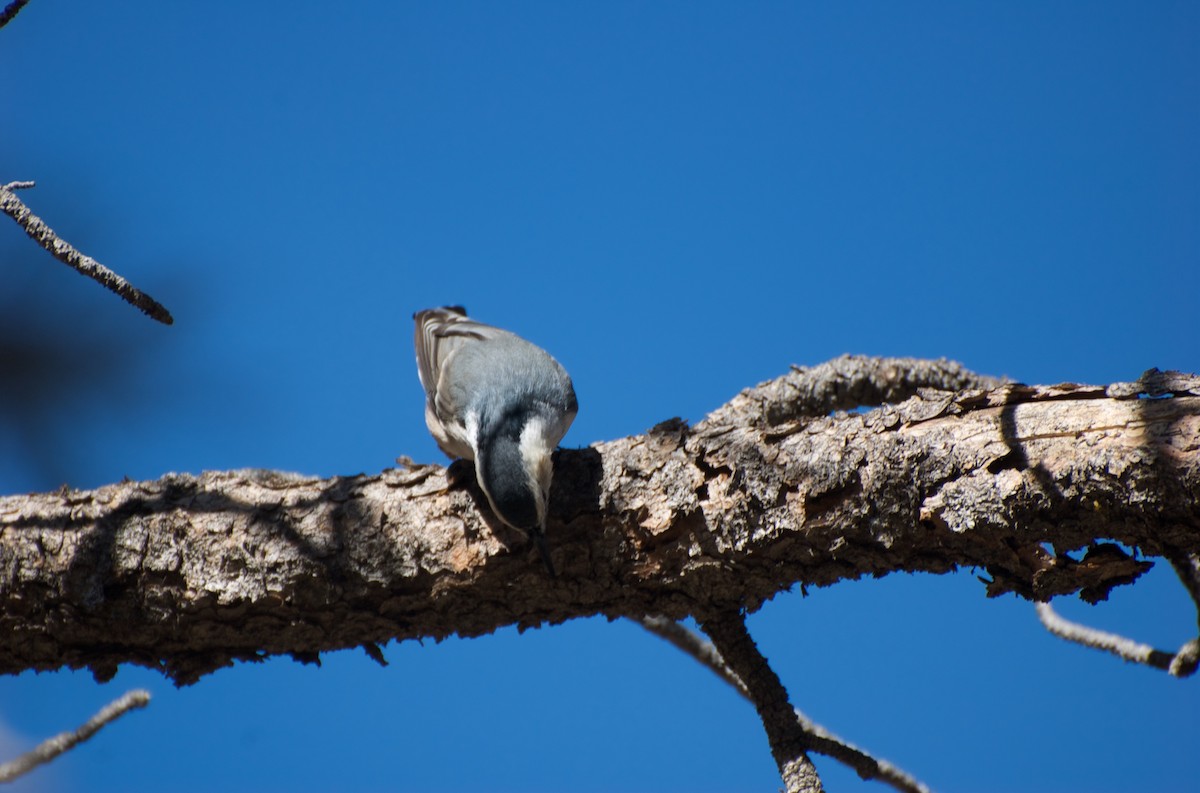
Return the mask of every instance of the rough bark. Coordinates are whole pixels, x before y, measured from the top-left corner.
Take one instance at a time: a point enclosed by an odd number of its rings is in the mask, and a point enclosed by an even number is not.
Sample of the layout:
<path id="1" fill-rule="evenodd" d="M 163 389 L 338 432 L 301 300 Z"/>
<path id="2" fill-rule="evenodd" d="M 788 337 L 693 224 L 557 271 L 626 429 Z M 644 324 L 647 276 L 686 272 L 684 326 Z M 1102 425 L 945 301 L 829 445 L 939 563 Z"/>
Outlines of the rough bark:
<path id="1" fill-rule="evenodd" d="M 447 488 L 444 468 L 417 465 L 370 475 L 322 479 L 265 471 L 220 472 L 0 499 L 0 672 L 89 667 L 104 680 L 124 661 L 154 667 L 183 684 L 234 661 L 284 653 L 309 661 L 324 651 L 400 639 L 484 634 L 507 624 L 530 626 L 588 615 L 684 617 L 757 606 L 783 589 L 901 571 L 945 572 L 968 565 L 988 572 L 988 594 L 1011 591 L 1036 600 L 1077 592 L 1094 601 L 1151 566 L 1141 555 L 1196 554 L 1200 543 L 1200 378 L 1152 371 L 1132 385 L 970 388 L 987 382 L 942 363 L 845 359 L 824 365 L 833 372 L 802 368 L 741 394 L 693 428 L 675 419 L 637 436 L 558 453 L 548 532 L 560 578 L 551 580 L 524 539 L 494 522 L 477 491 Z M 812 417 L 822 407 L 902 397 L 924 383 L 968 390 L 932 391 L 868 412 Z M 929 371 L 909 378 L 918 363 Z"/>

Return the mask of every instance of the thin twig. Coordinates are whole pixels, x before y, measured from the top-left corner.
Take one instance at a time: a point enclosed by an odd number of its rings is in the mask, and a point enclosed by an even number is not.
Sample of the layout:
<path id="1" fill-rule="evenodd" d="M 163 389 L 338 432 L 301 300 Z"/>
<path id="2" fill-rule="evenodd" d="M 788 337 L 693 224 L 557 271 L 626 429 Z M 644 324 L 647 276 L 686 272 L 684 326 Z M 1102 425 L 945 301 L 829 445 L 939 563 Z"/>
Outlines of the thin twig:
<path id="1" fill-rule="evenodd" d="M 24 228 L 27 234 L 57 259 L 109 289 L 154 319 L 168 325 L 173 324 L 173 318 L 167 309 L 148 295 L 134 287 L 126 280 L 95 260 L 81 253 L 55 233 L 16 196 L 15 190 L 33 187 L 33 182 L 9 182 L 0 187 L 0 210 L 11 217 Z"/>
<path id="2" fill-rule="evenodd" d="M 1173 676 L 1181 678 L 1188 677 L 1195 673 L 1200 664 L 1200 637 L 1187 641 L 1173 657 L 1167 671 Z"/>
<path id="3" fill-rule="evenodd" d="M 876 779 L 903 793 L 930 793 L 930 789 L 907 773 L 887 761 L 875 758 L 863 750 L 847 742 L 813 721 L 798 709 L 793 709 L 797 720 L 809 737 L 811 751 L 836 760 L 850 767 L 864 780 Z M 750 695 L 741 679 L 731 670 L 713 644 L 679 622 L 660 616 L 649 616 L 638 621 L 644 628 L 669 642 L 704 665 L 751 702 Z"/>
<path id="4" fill-rule="evenodd" d="M 1176 654 L 1168 653 L 1124 637 L 1067 620 L 1056 612 L 1049 603 L 1035 603 L 1038 617 L 1049 632 L 1065 640 L 1114 654 L 1126 661 L 1143 664 L 1166 671 L 1177 677 L 1187 677 L 1195 672 L 1200 655 L 1200 644 L 1195 640 L 1185 643 Z"/>
<path id="5" fill-rule="evenodd" d="M 641 618 L 639 622 L 646 630 L 667 641 L 705 666 L 734 688 L 745 698 L 749 699 L 749 693 L 741 679 L 731 670 L 713 644 L 702 636 L 681 623 L 660 615 L 652 615 Z"/>
<path id="6" fill-rule="evenodd" d="M 146 690 L 132 690 L 103 708 L 98 713 L 74 731 L 64 732 L 46 740 L 32 750 L 13 760 L 0 765 L 0 783 L 10 782 L 39 766 L 46 763 L 90 738 L 103 727 L 131 710 L 145 707 L 150 702 L 150 695 Z"/>
<path id="7" fill-rule="evenodd" d="M 1200 627 L 1200 554 L 1191 554 L 1173 549 L 1169 549 L 1165 554 L 1166 558 L 1170 562 L 1195 605 L 1197 610 L 1197 622 Z"/>
<path id="8" fill-rule="evenodd" d="M 1198 628 L 1200 628 L 1200 554 L 1182 552 L 1175 549 L 1168 549 L 1166 555 L 1196 607 Z M 1196 638 L 1185 644 L 1176 654 L 1168 671 L 1174 676 L 1185 677 L 1194 673 L 1200 664 L 1200 634 Z"/>
<path id="9" fill-rule="evenodd" d="M 2 28 L 10 22 L 30 0 L 12 0 L 0 13 L 0 28 Z"/>
<path id="10" fill-rule="evenodd" d="M 732 672 L 743 682 L 765 728 L 772 753 L 788 793 L 820 793 L 823 789 L 819 776 L 807 752 L 812 742 L 796 719 L 785 688 L 748 633 L 742 613 L 736 609 L 728 609 L 706 616 L 701 622 L 701 628 L 710 638 L 716 650 Z"/>

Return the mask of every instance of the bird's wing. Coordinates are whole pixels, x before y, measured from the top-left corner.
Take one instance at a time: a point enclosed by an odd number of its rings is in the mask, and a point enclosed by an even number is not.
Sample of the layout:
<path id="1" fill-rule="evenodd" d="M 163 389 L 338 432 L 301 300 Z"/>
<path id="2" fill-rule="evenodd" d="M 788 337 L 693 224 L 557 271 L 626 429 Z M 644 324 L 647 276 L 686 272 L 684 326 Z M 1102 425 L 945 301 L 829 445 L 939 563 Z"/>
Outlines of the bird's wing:
<path id="1" fill-rule="evenodd" d="M 442 373 L 452 359 L 467 346 L 494 339 L 512 336 L 507 331 L 469 319 L 464 308 L 453 306 L 420 311 L 415 314 L 415 347 L 419 377 L 427 396 L 427 406 L 443 424 L 450 422 L 461 424 L 466 405 L 457 404 L 454 394 L 441 387 Z"/>
<path id="2" fill-rule="evenodd" d="M 414 341 L 419 378 L 430 402 L 435 398 L 438 375 L 442 362 L 448 357 L 454 345 L 444 345 L 443 340 L 451 326 L 461 322 L 468 322 L 465 311 L 457 307 L 448 307 L 423 310 L 414 314 L 415 330 Z"/>
<path id="3" fill-rule="evenodd" d="M 500 329 L 469 319 L 463 308 L 455 306 L 418 311 L 415 315 L 415 346 L 419 377 L 430 399 L 435 398 L 439 375 L 442 368 L 458 349 L 471 340 L 483 340 L 507 334 Z"/>

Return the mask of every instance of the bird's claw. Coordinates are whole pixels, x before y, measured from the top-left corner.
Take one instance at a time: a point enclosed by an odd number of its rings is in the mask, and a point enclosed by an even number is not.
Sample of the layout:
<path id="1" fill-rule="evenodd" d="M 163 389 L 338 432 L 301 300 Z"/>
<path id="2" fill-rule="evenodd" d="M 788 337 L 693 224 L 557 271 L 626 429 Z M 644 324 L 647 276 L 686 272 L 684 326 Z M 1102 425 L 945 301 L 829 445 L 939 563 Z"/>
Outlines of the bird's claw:
<path id="1" fill-rule="evenodd" d="M 475 477 L 473 464 L 467 460 L 460 458 L 450 463 L 446 470 L 446 479 L 447 483 L 446 490 L 456 489 L 468 485 Z"/>

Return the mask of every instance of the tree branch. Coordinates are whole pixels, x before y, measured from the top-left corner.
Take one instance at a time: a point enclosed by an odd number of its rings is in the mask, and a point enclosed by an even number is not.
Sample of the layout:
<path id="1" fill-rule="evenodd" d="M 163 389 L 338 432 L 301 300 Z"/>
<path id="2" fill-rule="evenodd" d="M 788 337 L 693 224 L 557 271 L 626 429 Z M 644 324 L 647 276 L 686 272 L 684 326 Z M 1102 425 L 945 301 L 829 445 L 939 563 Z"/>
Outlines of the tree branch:
<path id="1" fill-rule="evenodd" d="M 506 625 L 531 626 L 591 615 L 678 618 L 741 605 L 751 610 L 783 589 L 902 571 L 948 572 L 964 565 L 987 570 L 989 595 L 1010 591 L 1038 600 L 1077 592 L 1092 600 L 1138 577 L 1151 563 L 1120 548 L 1137 547 L 1143 554 L 1200 553 L 1200 379 L 1157 372 L 1118 387 L 1005 385 L 989 391 L 930 392 L 862 414 L 840 414 L 771 424 L 763 417 L 798 413 L 773 401 L 804 390 L 818 368 L 796 371 L 743 393 L 695 427 L 669 421 L 642 435 L 557 453 L 547 535 L 560 577 L 549 580 L 525 538 L 497 523 L 473 483 L 449 490 L 441 466 L 412 466 L 375 475 L 323 479 L 266 471 L 171 474 L 155 481 L 0 498 L 0 673 L 88 666 L 104 680 L 123 662 L 155 667 L 182 685 L 232 662 L 282 654 L 314 659 L 320 652 L 403 639 L 481 635 Z M 893 358 L 867 366 L 908 371 Z M 1140 398 L 1169 384 L 1171 396 Z M 1070 551 L 1091 547 L 1080 560 Z"/>
<path id="2" fill-rule="evenodd" d="M 168 310 L 148 295 L 134 287 L 122 277 L 90 257 L 84 255 L 60 237 L 37 216 L 16 196 L 15 190 L 33 187 L 35 183 L 30 181 L 15 182 L 0 186 L 0 210 L 15 220 L 26 232 L 35 241 L 61 262 L 99 283 L 154 319 L 167 325 L 173 324 L 173 318 Z M 8 13 L 14 2 L 4 13 Z"/>
<path id="3" fill-rule="evenodd" d="M 810 719 L 798 709 L 793 708 L 793 713 L 800 727 L 804 732 L 811 751 L 837 760 L 850 767 L 864 780 L 876 779 L 904 793 L 929 793 L 929 788 L 891 763 L 875 758 L 868 753 L 845 741 Z M 658 615 L 644 617 L 640 622 L 645 629 L 669 642 L 711 670 L 753 704 L 753 700 L 741 679 L 731 670 L 712 643 L 680 623 Z"/>
<path id="4" fill-rule="evenodd" d="M 32 750 L 11 761 L 0 764 L 0 783 L 10 782 L 39 766 L 52 760 L 90 738 L 103 727 L 131 710 L 145 707 L 150 701 L 150 694 L 144 690 L 135 690 L 127 693 L 104 707 L 94 716 L 74 731 L 65 732 L 44 741 Z"/>
<path id="5" fill-rule="evenodd" d="M 748 700 L 752 701 L 745 685 L 737 675 L 726 663 L 712 642 L 675 620 L 659 615 L 649 615 L 638 620 L 639 624 L 649 632 L 668 642 L 706 667 Z"/>
<path id="6" fill-rule="evenodd" d="M 1197 612 L 1197 623 L 1200 628 L 1200 554 L 1186 552 L 1173 548 L 1167 548 L 1164 555 L 1172 565 L 1185 589 L 1195 605 Z"/>
<path id="7" fill-rule="evenodd" d="M 744 391 L 709 419 L 724 419 L 722 411 L 739 416 L 740 421 L 767 427 L 777 427 L 788 422 L 825 415 L 833 411 L 901 402 L 926 390 L 950 392 L 993 389 L 1003 384 L 1004 379 L 975 374 L 956 362 L 945 359 L 932 360 L 845 355 L 813 367 L 792 366 L 792 374 Z"/>
<path id="8" fill-rule="evenodd" d="M 701 628 L 710 638 L 724 662 L 737 678 L 741 680 L 764 725 L 772 753 L 788 793 L 820 793 L 823 788 L 816 770 L 807 754 L 809 740 L 796 718 L 785 688 L 746 630 L 744 617 L 739 610 L 723 610 L 701 618 Z"/>
<path id="9" fill-rule="evenodd" d="M 1197 665 L 1196 640 L 1189 641 L 1175 654 L 1164 652 L 1124 637 L 1070 621 L 1058 614 L 1049 603 L 1035 603 L 1038 617 L 1048 631 L 1059 638 L 1113 654 L 1127 661 L 1141 664 L 1167 671 L 1178 677 L 1187 677 L 1195 672 Z"/>
<path id="10" fill-rule="evenodd" d="M 0 28 L 2 28 L 10 22 L 27 4 L 30 0 L 11 0 L 0 13 Z"/>
<path id="11" fill-rule="evenodd" d="M 1049 603 L 1037 603 L 1038 618 L 1050 632 L 1060 638 L 1114 654 L 1126 661 L 1144 664 L 1166 671 L 1176 677 L 1190 677 L 1200 666 L 1200 636 L 1189 640 L 1174 655 L 1123 637 L 1069 621 L 1057 613 Z M 1200 555 L 1182 552 L 1169 547 L 1164 554 L 1177 573 L 1183 586 L 1197 607 L 1197 620 L 1200 625 Z"/>

